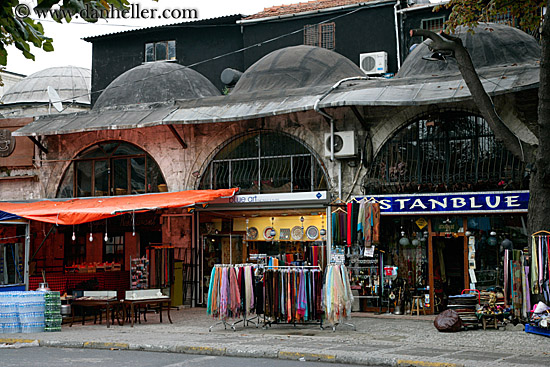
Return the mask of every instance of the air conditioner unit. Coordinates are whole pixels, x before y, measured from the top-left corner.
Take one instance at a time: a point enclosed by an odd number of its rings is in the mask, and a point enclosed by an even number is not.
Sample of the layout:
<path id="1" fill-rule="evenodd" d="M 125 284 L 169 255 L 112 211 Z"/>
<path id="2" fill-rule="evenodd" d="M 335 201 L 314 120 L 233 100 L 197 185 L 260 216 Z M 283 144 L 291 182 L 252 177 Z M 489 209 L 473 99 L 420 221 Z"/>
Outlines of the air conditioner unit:
<path id="1" fill-rule="evenodd" d="M 366 74 L 383 74 L 387 72 L 387 54 L 384 50 L 380 52 L 364 53 L 360 53 L 360 67 L 362 71 Z"/>
<path id="2" fill-rule="evenodd" d="M 345 131 L 341 132 L 334 132 L 334 156 L 337 158 L 348 158 L 353 157 L 357 155 L 357 147 L 355 141 L 355 131 Z M 325 142 L 324 147 L 325 157 L 331 157 L 331 133 L 325 133 Z"/>

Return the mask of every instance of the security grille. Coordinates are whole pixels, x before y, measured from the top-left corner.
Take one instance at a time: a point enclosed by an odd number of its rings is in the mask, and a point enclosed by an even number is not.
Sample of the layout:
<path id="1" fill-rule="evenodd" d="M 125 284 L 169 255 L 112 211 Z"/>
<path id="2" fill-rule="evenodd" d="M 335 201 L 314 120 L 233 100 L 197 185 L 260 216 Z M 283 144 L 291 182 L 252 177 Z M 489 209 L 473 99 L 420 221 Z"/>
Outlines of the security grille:
<path id="1" fill-rule="evenodd" d="M 449 111 L 427 115 L 418 119 L 399 131 L 381 148 L 369 168 L 363 180 L 363 189 L 365 193 L 405 193 L 513 189 L 526 189 L 528 185 L 528 177 L 523 163 L 505 148 L 503 144 L 497 140 L 485 120 L 478 116 L 456 111 Z"/>
<path id="2" fill-rule="evenodd" d="M 289 135 L 283 133 L 259 131 L 236 138 L 220 149 L 204 171 L 199 187 L 203 189 L 216 189 L 236 187 L 240 187 L 240 194 L 314 191 L 327 189 L 325 175 L 315 156 L 302 144 Z"/>
<path id="3" fill-rule="evenodd" d="M 308 25 L 304 26 L 304 45 L 316 46 L 332 50 L 336 49 L 335 48 L 335 23 L 333 22 L 331 23 L 318 24 L 312 25 Z"/>

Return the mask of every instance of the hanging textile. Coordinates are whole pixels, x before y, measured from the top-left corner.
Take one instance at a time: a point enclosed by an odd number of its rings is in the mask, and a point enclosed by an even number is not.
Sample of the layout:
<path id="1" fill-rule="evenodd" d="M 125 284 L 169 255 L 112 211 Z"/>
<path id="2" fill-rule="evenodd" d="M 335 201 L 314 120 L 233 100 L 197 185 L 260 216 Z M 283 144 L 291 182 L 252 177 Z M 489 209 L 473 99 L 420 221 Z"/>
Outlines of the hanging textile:
<path id="1" fill-rule="evenodd" d="M 270 318 L 275 323 L 301 323 L 311 321 L 320 321 L 322 314 L 321 300 L 322 286 L 323 279 L 320 269 L 314 269 L 302 267 L 291 268 L 267 269 L 264 274 L 265 310 L 265 316 Z"/>
<path id="2" fill-rule="evenodd" d="M 212 316 L 221 320 L 225 320 L 229 318 L 237 318 L 242 315 L 247 316 L 263 308 L 263 306 L 257 308 L 256 302 L 257 298 L 255 295 L 258 289 L 255 284 L 254 267 L 248 264 L 234 265 L 223 265 L 217 264 L 212 270 L 208 293 L 207 314 Z"/>
<path id="3" fill-rule="evenodd" d="M 549 264 L 550 242 L 550 232 L 546 231 L 540 231 L 532 235 L 530 248 L 531 258 L 529 269 L 529 286 L 533 295 L 538 295 L 538 297 L 543 299 L 547 302 L 550 302 L 550 289 L 549 285 L 550 281 L 550 268 Z M 536 297 L 534 297 L 533 303 L 536 303 Z"/>
<path id="4" fill-rule="evenodd" d="M 349 279 L 348 271 L 345 265 L 339 265 L 331 264 L 326 267 L 325 280 L 322 293 L 323 295 L 323 303 L 326 321 L 327 320 L 334 325 L 336 324 L 343 323 L 343 321 L 351 316 L 351 308 L 354 298 L 352 294 Z"/>

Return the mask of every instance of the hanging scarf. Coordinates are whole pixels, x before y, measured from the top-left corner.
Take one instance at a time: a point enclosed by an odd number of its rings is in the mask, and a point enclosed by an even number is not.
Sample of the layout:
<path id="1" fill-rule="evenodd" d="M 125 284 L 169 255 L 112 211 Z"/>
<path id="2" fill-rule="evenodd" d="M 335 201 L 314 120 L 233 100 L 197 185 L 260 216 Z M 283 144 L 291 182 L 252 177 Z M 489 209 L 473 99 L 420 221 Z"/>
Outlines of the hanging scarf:
<path id="1" fill-rule="evenodd" d="M 536 241 L 536 237 L 532 235 L 531 257 L 531 281 L 532 293 L 535 294 L 539 294 L 538 279 L 538 269 L 539 269 L 537 253 L 538 253 Z"/>

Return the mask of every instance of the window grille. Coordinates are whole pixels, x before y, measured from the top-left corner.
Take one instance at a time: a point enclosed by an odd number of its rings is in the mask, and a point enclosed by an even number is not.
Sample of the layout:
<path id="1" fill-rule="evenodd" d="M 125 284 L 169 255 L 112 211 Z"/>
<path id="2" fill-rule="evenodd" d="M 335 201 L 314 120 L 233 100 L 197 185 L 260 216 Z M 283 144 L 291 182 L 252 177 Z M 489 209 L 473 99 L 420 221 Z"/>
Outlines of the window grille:
<path id="1" fill-rule="evenodd" d="M 434 33 L 438 33 L 444 29 L 444 25 L 445 19 L 444 17 L 438 17 L 440 18 L 436 18 L 426 19 L 422 20 L 421 28 L 427 30 L 433 31 Z"/>
<path id="2" fill-rule="evenodd" d="M 277 132 L 258 131 L 254 133 L 241 136 L 231 141 L 219 150 L 202 175 L 199 189 L 215 189 L 239 187 L 242 194 L 293 192 L 324 190 L 327 188 L 327 179 L 315 156 L 301 143 L 289 135 Z"/>
<path id="3" fill-rule="evenodd" d="M 524 163 L 505 148 L 502 142 L 497 141 L 486 120 L 478 116 L 456 111 L 447 111 L 428 114 L 419 118 L 400 130 L 384 144 L 375 157 L 363 179 L 362 187 L 365 194 L 433 192 L 514 189 L 528 189 L 528 177 Z"/>
<path id="4" fill-rule="evenodd" d="M 336 49 L 335 48 L 335 22 L 325 23 L 321 24 L 309 25 L 304 26 L 304 45 L 316 46 L 332 50 Z"/>

